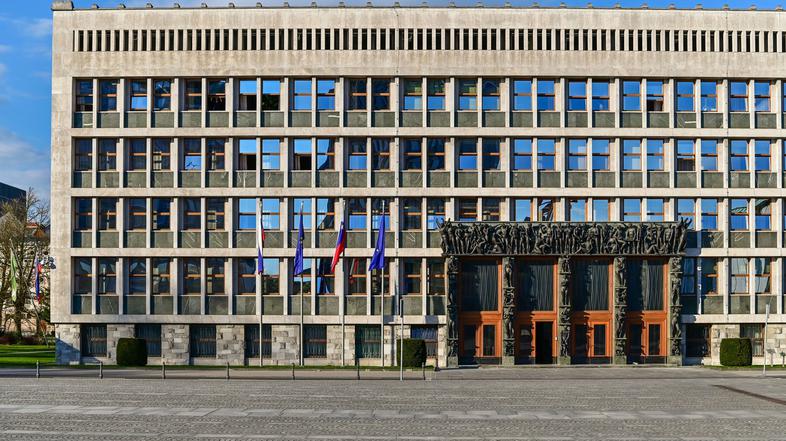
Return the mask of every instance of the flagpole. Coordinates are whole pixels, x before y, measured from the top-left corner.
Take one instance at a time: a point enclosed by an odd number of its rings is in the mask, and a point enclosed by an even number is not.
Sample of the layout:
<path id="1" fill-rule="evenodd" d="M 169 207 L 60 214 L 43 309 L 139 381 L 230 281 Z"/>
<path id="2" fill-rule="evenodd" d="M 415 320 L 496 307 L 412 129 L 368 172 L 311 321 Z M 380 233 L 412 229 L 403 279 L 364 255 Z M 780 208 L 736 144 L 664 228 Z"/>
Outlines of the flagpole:
<path id="1" fill-rule="evenodd" d="M 265 275 L 263 272 L 261 275 L 261 282 L 260 299 L 259 306 L 260 310 L 258 311 L 259 319 L 259 332 L 258 338 L 259 354 L 259 366 L 261 367 L 263 366 L 262 335 L 262 329 L 263 325 L 262 321 L 262 312 L 263 304 L 265 289 Z"/>
<path id="2" fill-rule="evenodd" d="M 384 355 L 384 345 L 385 341 L 384 330 L 384 302 L 385 280 L 385 266 L 383 261 L 381 272 L 381 277 L 380 310 L 381 344 L 380 348 L 381 366 L 384 367 L 385 358 Z M 384 230 L 385 220 L 384 222 L 385 210 L 385 201 L 383 198 L 382 204 L 381 221 L 379 225 L 380 229 L 378 234 L 385 234 Z"/>
<path id="3" fill-rule="evenodd" d="M 300 278 L 300 346 L 300 366 L 303 366 L 304 362 L 304 332 L 303 327 L 304 329 L 303 320 L 303 275 L 301 271 Z"/>

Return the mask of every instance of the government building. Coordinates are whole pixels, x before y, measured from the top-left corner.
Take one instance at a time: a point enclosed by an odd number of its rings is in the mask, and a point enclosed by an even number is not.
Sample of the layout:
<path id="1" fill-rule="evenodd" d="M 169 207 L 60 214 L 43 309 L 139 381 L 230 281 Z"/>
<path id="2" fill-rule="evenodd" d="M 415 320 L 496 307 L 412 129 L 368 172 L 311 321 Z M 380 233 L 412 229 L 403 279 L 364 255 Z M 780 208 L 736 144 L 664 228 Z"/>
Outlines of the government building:
<path id="1" fill-rule="evenodd" d="M 620 364 L 718 364 L 722 338 L 752 338 L 755 364 L 773 358 L 779 364 L 786 347 L 784 303 L 784 127 L 786 116 L 786 13 L 779 10 L 680 10 L 513 7 L 399 7 L 317 7 L 224 6 L 75 9 L 70 1 L 54 1 L 52 132 L 52 253 L 58 264 L 51 285 L 58 363 L 115 363 L 118 338 L 135 336 L 146 339 L 150 364 L 311 365 L 394 365 L 399 337 L 425 339 L 430 365 Z M 368 271 L 381 224 L 386 244 L 385 270 Z M 303 219 L 304 275 L 295 277 L 294 263 L 301 215 Z M 346 250 L 334 272 L 331 263 L 342 224 L 346 232 Z M 257 225 L 264 226 L 263 273 L 257 273 Z"/>

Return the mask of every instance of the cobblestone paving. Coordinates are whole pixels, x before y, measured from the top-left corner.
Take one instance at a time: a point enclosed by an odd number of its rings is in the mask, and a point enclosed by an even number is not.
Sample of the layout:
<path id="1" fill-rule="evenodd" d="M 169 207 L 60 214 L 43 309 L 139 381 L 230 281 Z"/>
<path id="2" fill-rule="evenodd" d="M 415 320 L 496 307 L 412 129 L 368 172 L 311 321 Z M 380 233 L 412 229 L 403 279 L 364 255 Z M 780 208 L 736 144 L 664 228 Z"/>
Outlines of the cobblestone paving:
<path id="1" fill-rule="evenodd" d="M 559 369 L 494 369 L 443 371 L 427 380 L 392 381 L 394 373 L 377 373 L 377 379 L 361 380 L 340 379 L 342 374 L 328 373 L 333 380 L 321 379 L 318 372 L 298 372 L 302 380 L 252 380 L 248 371 L 238 371 L 235 380 L 205 379 L 199 372 L 181 371 L 182 378 L 192 374 L 193 379 L 142 379 L 109 371 L 104 378 L 0 378 L 0 439 L 27 440 L 175 440 L 194 439 L 217 440 L 253 439 L 380 440 L 465 440 L 694 439 L 786 439 L 786 377 L 777 373 L 764 379 L 756 373 L 684 368 L 658 369 L 563 368 Z"/>

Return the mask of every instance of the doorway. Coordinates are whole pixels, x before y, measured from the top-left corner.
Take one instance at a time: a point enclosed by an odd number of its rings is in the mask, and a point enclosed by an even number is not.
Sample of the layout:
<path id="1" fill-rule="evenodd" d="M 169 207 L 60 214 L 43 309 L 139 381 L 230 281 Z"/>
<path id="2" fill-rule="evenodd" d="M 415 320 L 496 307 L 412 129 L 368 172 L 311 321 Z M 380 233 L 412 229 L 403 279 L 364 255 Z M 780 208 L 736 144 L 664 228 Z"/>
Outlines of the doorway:
<path id="1" fill-rule="evenodd" d="M 535 347 L 535 363 L 540 364 L 549 364 L 553 363 L 553 353 L 552 349 L 553 345 L 553 337 L 552 333 L 553 327 L 552 322 L 536 322 L 536 330 L 535 334 L 536 338 Z"/>
<path id="2" fill-rule="evenodd" d="M 663 354 L 663 323 L 646 320 L 636 320 L 629 322 L 628 330 L 628 350 L 627 359 L 628 363 L 660 363 L 665 362 L 665 357 Z"/>
<path id="3" fill-rule="evenodd" d="M 573 347 L 572 364 L 604 364 L 610 362 L 608 343 L 609 335 L 608 331 L 609 327 L 607 322 L 590 322 L 586 323 L 573 324 Z"/>
<path id="4" fill-rule="evenodd" d="M 460 364 L 499 364 L 501 360 L 498 341 L 499 337 L 499 328 L 497 324 L 481 323 L 476 323 L 472 324 L 463 324 L 461 328 L 461 351 Z"/>

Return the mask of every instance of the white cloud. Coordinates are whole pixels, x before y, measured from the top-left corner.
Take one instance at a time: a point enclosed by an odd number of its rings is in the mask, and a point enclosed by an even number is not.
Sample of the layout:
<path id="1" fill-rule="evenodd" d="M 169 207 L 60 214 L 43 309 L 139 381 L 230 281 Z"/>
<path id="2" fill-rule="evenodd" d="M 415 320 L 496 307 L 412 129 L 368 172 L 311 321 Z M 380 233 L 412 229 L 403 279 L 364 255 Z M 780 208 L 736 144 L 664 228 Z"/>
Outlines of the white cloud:
<path id="1" fill-rule="evenodd" d="M 5 129 L 0 128 L 0 181 L 7 184 L 23 189 L 33 188 L 39 196 L 46 200 L 50 198 L 50 158 L 48 152 L 34 146 L 14 133 Z"/>

